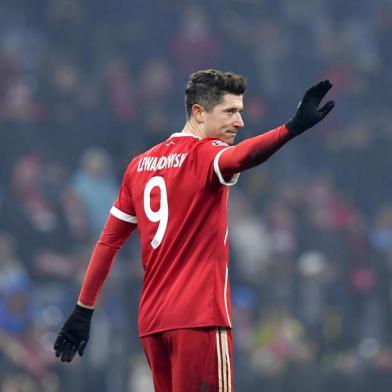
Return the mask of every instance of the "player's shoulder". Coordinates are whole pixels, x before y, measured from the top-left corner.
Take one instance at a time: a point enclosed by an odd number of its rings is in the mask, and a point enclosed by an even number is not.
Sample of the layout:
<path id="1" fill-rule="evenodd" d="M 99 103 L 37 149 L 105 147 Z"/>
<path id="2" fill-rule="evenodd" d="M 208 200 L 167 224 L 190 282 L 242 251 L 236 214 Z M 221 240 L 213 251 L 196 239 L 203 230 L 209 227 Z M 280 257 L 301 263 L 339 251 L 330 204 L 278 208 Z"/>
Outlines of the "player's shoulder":
<path id="1" fill-rule="evenodd" d="M 214 152 L 219 152 L 219 150 L 229 147 L 231 147 L 227 143 L 223 141 L 218 138 L 203 138 L 205 139 L 201 139 L 196 148 L 196 151 L 202 151 L 207 153 L 208 152 L 212 154 L 216 153 Z"/>
<path id="2" fill-rule="evenodd" d="M 127 170 L 129 172 L 135 169 L 139 161 L 145 157 L 152 157 L 150 156 L 158 157 L 180 149 L 181 152 L 187 152 L 192 156 L 200 151 L 211 151 L 211 153 L 217 152 L 223 148 L 229 147 L 230 145 L 216 137 L 210 138 L 205 138 L 201 139 L 197 137 L 192 137 L 179 133 L 173 134 L 163 141 L 140 153 L 132 158 L 128 165 Z"/>
<path id="3" fill-rule="evenodd" d="M 206 138 L 201 140 L 208 146 L 217 147 L 229 147 L 229 144 L 223 141 L 218 138 Z"/>
<path id="4" fill-rule="evenodd" d="M 201 162 L 203 165 L 210 162 L 216 158 L 221 151 L 225 149 L 231 147 L 227 143 L 223 141 L 218 138 L 203 138 L 197 144 L 193 150 L 192 154 L 191 159 L 197 162 Z"/>

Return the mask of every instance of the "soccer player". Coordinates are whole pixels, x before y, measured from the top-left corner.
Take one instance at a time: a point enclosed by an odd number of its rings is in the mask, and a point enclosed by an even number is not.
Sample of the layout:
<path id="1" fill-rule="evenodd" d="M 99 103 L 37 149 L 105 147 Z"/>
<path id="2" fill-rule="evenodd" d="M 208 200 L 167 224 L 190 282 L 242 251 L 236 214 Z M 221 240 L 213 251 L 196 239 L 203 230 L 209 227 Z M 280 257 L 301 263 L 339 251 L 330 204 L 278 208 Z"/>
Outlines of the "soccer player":
<path id="1" fill-rule="evenodd" d="M 82 356 L 88 340 L 91 320 L 100 290 L 111 269 L 116 254 L 137 227 L 140 233 L 144 274 L 138 321 L 140 338 L 152 374 L 155 390 L 159 392 L 220 391 L 233 391 L 232 324 L 228 272 L 229 250 L 228 242 L 227 211 L 229 188 L 237 182 L 239 173 L 262 163 L 287 142 L 323 119 L 335 105 L 331 100 L 319 109 L 320 102 L 333 85 L 327 80 L 321 81 L 306 92 L 293 118 L 277 128 L 233 146 L 236 134 L 245 125 L 242 118 L 243 97 L 246 87 L 245 79 L 240 75 L 211 69 L 199 71 L 191 75 L 185 91 L 185 103 L 187 120 L 182 132 L 174 133 L 164 141 L 133 159 L 124 173 L 121 187 L 93 253 L 86 273 L 76 307 L 63 326 L 54 345 L 56 356 L 67 362 L 71 362 L 77 352 Z"/>

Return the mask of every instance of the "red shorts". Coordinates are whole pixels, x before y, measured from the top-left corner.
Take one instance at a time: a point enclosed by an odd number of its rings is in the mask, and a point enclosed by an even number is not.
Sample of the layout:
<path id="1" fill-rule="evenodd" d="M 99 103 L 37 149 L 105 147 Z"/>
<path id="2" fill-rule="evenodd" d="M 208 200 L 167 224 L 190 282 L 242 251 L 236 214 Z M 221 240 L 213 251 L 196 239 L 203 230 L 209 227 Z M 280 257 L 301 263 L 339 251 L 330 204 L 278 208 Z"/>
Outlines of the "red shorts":
<path id="1" fill-rule="evenodd" d="M 149 335 L 140 339 L 149 365 L 152 371 L 153 381 L 156 392 L 234 392 L 233 379 L 232 342 L 231 329 L 224 328 L 208 327 L 208 328 L 180 329 Z"/>

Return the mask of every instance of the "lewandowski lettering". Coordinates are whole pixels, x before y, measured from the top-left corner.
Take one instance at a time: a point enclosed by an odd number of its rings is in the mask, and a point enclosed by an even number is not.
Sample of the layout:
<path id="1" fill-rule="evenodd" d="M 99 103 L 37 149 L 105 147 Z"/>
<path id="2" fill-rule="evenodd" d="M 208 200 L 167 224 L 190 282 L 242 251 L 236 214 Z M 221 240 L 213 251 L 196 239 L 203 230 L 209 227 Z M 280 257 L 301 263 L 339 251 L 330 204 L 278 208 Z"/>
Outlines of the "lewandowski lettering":
<path id="1" fill-rule="evenodd" d="M 188 153 L 179 154 L 175 153 L 167 156 L 156 157 L 150 156 L 139 160 L 137 170 L 138 172 L 143 171 L 154 171 L 169 168 L 180 168 L 184 161 Z"/>

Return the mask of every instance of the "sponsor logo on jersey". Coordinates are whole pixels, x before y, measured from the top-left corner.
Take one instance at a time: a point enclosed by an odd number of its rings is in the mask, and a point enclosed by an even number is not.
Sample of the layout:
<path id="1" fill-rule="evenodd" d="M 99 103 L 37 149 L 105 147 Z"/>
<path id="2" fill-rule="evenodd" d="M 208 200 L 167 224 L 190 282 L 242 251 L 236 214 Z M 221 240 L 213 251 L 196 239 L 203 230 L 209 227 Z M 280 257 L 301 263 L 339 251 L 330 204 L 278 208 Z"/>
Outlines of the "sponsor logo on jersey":
<path id="1" fill-rule="evenodd" d="M 214 146 L 228 146 L 228 144 L 222 141 L 221 141 L 215 140 L 217 141 L 213 141 L 212 144 Z"/>

